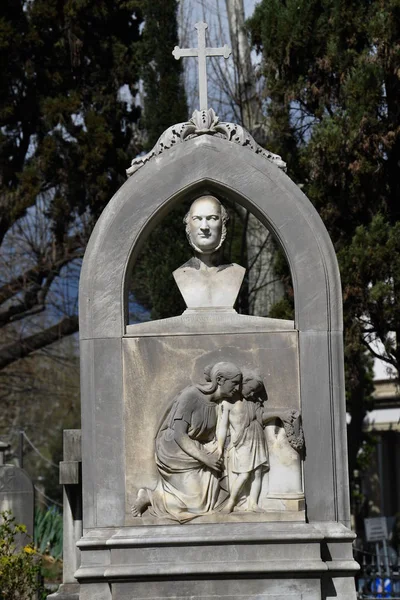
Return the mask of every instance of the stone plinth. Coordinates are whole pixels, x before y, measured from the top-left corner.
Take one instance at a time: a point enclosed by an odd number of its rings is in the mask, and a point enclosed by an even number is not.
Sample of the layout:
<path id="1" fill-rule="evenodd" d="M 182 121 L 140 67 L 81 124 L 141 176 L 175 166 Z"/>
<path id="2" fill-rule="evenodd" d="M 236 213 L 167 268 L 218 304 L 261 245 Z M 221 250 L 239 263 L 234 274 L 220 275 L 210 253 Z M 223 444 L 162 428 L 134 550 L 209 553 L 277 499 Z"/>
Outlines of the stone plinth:
<path id="1" fill-rule="evenodd" d="M 299 523 L 283 524 L 275 523 L 253 524 L 227 523 L 223 525 L 192 524 L 188 526 L 173 525 L 169 526 L 95 530 L 85 535 L 79 543 L 82 555 L 82 564 L 77 574 L 80 581 L 83 598 L 94 598 L 90 595 L 94 589 L 102 600 L 126 600 L 133 598 L 178 598 L 227 599 L 235 598 L 247 599 L 253 596 L 258 599 L 319 600 L 328 598 L 321 583 L 326 575 L 343 580 L 345 574 L 356 569 L 348 543 L 355 536 L 342 526 Z M 92 554 L 96 550 L 97 562 L 93 565 Z M 332 550 L 327 560 L 328 548 Z"/>
<path id="2" fill-rule="evenodd" d="M 81 463 L 82 458 L 81 445 L 81 430 L 63 430 L 63 460 L 60 464 L 60 472 L 59 476 L 60 482 L 63 486 L 63 582 L 57 592 L 49 596 L 48 599 L 57 600 L 79 600 L 80 585 L 74 575 L 80 563 L 80 551 L 76 544 L 82 536 L 82 486 Z"/>

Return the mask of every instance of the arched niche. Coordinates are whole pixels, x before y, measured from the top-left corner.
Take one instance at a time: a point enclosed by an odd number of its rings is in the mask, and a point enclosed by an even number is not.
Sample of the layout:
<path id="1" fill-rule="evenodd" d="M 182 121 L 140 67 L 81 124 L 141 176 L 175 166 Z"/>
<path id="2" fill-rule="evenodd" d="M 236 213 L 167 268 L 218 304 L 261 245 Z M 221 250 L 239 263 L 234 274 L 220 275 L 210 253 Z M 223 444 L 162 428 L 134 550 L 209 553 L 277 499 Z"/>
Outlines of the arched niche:
<path id="1" fill-rule="evenodd" d="M 279 290 L 283 289 L 282 283 L 276 291 L 277 282 L 274 265 L 278 243 L 266 224 L 262 222 L 250 211 L 245 208 L 242 197 L 229 188 L 205 180 L 196 183 L 189 187 L 184 195 L 178 194 L 179 200 L 174 198 L 167 204 L 168 212 L 158 224 L 153 220 L 151 226 L 144 229 L 132 254 L 131 263 L 128 267 L 125 280 L 129 290 L 129 313 L 127 333 L 133 329 L 129 326 L 154 320 L 168 318 L 182 314 L 186 307 L 184 300 L 173 278 L 173 271 L 192 257 L 193 253 L 187 239 L 183 219 L 195 199 L 204 195 L 213 195 L 220 200 L 230 215 L 226 240 L 223 247 L 224 254 L 223 259 L 224 263 L 236 262 L 248 270 L 234 308 L 241 314 L 266 317 L 276 298 L 280 299 Z M 168 289 L 168 296 L 162 295 L 153 307 L 151 298 L 146 295 L 144 301 L 140 285 L 147 285 L 147 277 L 143 280 L 143 272 L 156 279 L 158 275 L 154 271 L 160 264 L 164 289 Z M 150 305 L 145 308 L 140 304 L 142 300 Z M 161 287 L 158 281 L 157 289 L 160 293 Z M 160 245 L 159 235 L 162 239 Z"/>
<path id="2" fill-rule="evenodd" d="M 248 149 L 215 137 L 206 135 L 180 144 L 153 159 L 133 175 L 114 196 L 99 219 L 88 246 L 82 268 L 80 288 L 80 331 L 83 374 L 82 389 L 82 404 L 84 491 L 84 527 L 122 525 L 124 509 L 124 464 L 122 390 L 122 362 L 121 343 L 127 323 L 127 274 L 150 230 L 156 226 L 170 209 L 188 195 L 195 195 L 205 190 L 243 205 L 271 230 L 284 252 L 290 267 L 295 294 L 295 327 L 299 333 L 300 388 L 307 455 L 304 467 L 305 489 L 308 519 L 312 521 L 339 521 L 348 524 L 349 512 L 343 370 L 341 288 L 336 257 L 327 231 L 313 206 L 297 186 L 277 167 Z"/>
<path id="3" fill-rule="evenodd" d="M 169 210 L 184 197 L 205 189 L 227 196 L 250 210 L 272 231 L 282 248 L 288 261 L 293 279 L 296 309 L 295 325 L 299 330 L 342 331 L 341 290 L 336 257 L 329 237 L 319 216 L 309 201 L 297 186 L 275 166 L 250 151 L 208 135 L 188 142 L 158 157 L 137 172 L 120 188 L 104 211 L 91 237 L 83 263 L 80 290 L 80 325 L 82 338 L 123 336 L 126 319 L 126 274 L 135 259 L 148 232 L 158 224 Z M 105 300 L 108 305 L 107 316 L 103 311 Z"/>

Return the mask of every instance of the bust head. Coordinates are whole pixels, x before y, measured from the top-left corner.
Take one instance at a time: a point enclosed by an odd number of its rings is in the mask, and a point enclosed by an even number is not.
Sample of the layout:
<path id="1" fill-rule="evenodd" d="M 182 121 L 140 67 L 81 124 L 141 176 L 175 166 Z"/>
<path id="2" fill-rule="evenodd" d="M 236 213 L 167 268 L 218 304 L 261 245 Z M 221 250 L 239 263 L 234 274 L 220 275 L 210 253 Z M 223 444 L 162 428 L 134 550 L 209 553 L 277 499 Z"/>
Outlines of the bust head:
<path id="1" fill-rule="evenodd" d="M 186 233 L 189 243 L 196 252 L 202 254 L 211 254 L 220 249 L 225 239 L 227 231 L 226 225 L 229 218 L 227 211 L 217 198 L 209 195 L 205 195 L 198 198 L 193 202 L 188 212 L 183 219 L 186 226 Z"/>

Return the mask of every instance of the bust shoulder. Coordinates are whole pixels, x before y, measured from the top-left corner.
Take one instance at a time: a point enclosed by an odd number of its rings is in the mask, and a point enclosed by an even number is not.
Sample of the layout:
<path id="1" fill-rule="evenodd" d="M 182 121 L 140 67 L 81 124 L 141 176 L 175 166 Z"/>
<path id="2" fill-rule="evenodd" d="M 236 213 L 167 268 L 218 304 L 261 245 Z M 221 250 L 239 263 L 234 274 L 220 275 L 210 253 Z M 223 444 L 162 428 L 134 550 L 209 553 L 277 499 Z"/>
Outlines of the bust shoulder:
<path id="1" fill-rule="evenodd" d="M 245 273 L 245 269 L 236 263 L 225 264 L 214 267 L 205 267 L 197 257 L 191 259 L 173 272 L 173 276 L 184 299 L 189 310 L 219 309 L 232 310 L 241 286 Z"/>
<path id="2" fill-rule="evenodd" d="M 230 263 L 222 264 L 212 268 L 204 267 L 202 270 L 202 263 L 197 257 L 193 257 L 173 272 L 174 278 L 176 273 L 183 269 L 193 269 L 197 271 L 203 270 L 215 273 L 219 273 L 228 269 L 233 269 L 237 270 L 241 272 L 245 272 L 245 268 L 235 263 Z"/>

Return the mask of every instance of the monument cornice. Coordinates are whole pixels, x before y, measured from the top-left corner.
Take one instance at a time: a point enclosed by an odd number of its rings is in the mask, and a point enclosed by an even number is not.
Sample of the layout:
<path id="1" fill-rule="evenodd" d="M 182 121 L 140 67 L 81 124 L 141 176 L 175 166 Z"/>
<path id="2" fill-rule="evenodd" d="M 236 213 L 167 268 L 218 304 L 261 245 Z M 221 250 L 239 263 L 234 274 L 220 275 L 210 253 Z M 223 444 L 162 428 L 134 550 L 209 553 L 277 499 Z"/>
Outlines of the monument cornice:
<path id="1" fill-rule="evenodd" d="M 211 108 L 207 110 L 195 110 L 190 120 L 186 122 L 175 124 L 164 131 L 151 151 L 145 155 L 134 158 L 131 163 L 131 167 L 126 170 L 128 177 L 132 175 L 145 164 L 152 159 L 157 156 L 179 144 L 194 138 L 206 135 L 213 136 L 244 147 L 261 156 L 274 164 L 284 171 L 286 170 L 286 164 L 281 157 L 263 148 L 257 143 L 249 132 L 243 126 L 230 122 L 220 122 L 214 110 Z"/>

